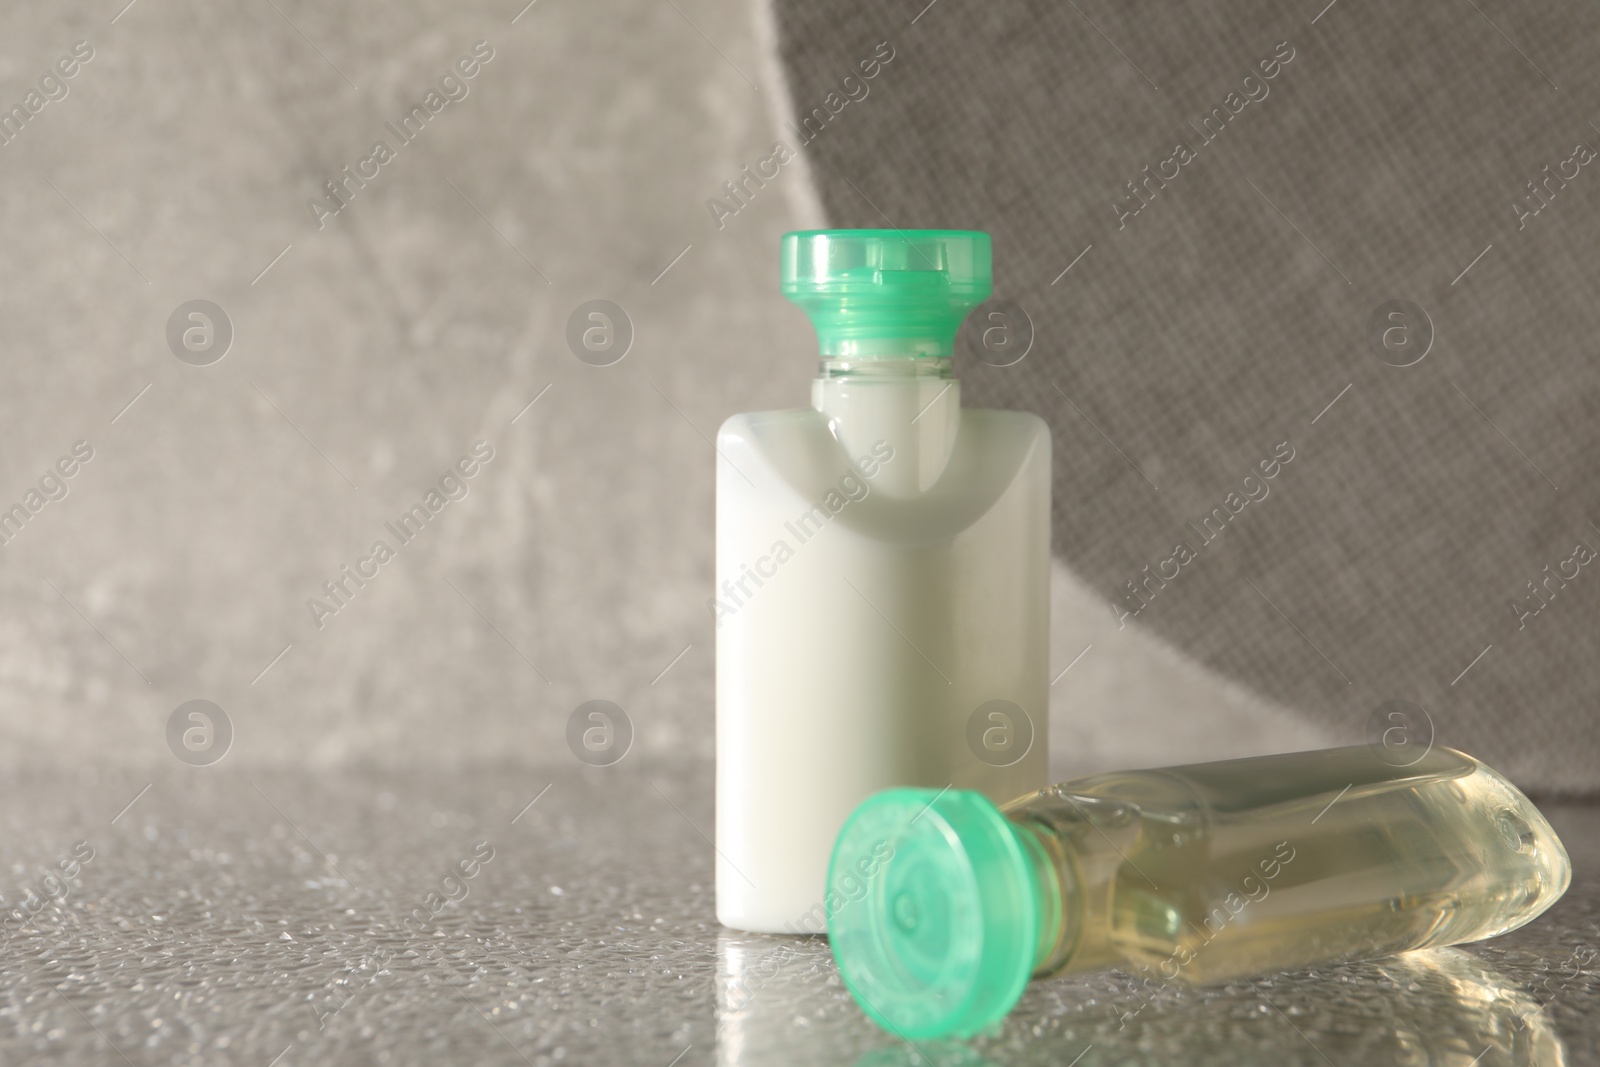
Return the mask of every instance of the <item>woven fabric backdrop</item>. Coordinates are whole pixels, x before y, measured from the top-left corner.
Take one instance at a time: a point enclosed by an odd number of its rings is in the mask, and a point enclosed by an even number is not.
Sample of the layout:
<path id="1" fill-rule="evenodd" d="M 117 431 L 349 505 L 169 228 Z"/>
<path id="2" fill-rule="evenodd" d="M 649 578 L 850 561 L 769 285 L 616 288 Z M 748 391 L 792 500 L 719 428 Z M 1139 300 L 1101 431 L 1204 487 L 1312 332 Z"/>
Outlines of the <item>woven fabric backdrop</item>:
<path id="1" fill-rule="evenodd" d="M 996 290 L 1032 321 L 1032 349 L 1011 367 L 960 360 L 967 403 L 1037 410 L 1055 429 L 1055 552 L 1095 587 L 1113 627 L 1145 627 L 1203 662 L 1353 742 L 1391 721 L 1389 701 L 1408 701 L 1407 728 L 1473 752 L 1537 789 L 1583 791 L 1594 788 L 1600 620 L 1599 513 L 1595 276 L 1600 263 L 1600 79 L 1591 60 L 1600 14 L 1592 5 L 1216 2 L 1190 4 L 921 0 L 864 6 L 837 0 L 779 0 L 779 22 L 793 121 L 780 135 L 804 148 L 833 226 L 975 227 L 995 234 Z"/>

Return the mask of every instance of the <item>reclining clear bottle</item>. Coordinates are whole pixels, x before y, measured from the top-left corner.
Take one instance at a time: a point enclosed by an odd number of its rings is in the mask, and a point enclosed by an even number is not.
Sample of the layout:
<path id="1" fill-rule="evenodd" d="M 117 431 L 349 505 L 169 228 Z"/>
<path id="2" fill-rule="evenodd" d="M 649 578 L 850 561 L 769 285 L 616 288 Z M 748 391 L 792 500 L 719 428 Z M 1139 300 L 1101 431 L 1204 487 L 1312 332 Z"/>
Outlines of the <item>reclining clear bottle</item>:
<path id="1" fill-rule="evenodd" d="M 961 320 L 991 291 L 990 241 L 983 232 L 848 230 L 790 233 L 781 245 L 782 291 L 811 318 L 822 354 L 809 408 L 735 415 L 719 431 L 716 533 L 716 890 L 718 918 L 729 927 L 762 932 L 822 932 L 827 861 L 837 831 L 855 804 L 885 787 L 957 785 L 1003 801 L 1046 784 L 1050 533 L 1050 434 L 1042 420 L 1028 413 L 964 409 L 950 363 Z"/>
<path id="2" fill-rule="evenodd" d="M 1095 776 L 1062 783 L 999 808 L 971 792 L 900 789 L 878 794 L 852 813 L 836 844 L 829 875 L 829 937 L 845 983 L 870 1017 L 904 1038 L 973 1034 L 1004 1017 L 1032 977 L 1113 966 L 1158 980 L 1200 983 L 1473 941 L 1507 932 L 1539 916 L 1570 884 L 1569 858 L 1545 818 L 1514 786 L 1488 767 L 1457 751 L 1436 748 L 1408 767 L 1393 766 L 1378 748 L 1354 747 Z"/>

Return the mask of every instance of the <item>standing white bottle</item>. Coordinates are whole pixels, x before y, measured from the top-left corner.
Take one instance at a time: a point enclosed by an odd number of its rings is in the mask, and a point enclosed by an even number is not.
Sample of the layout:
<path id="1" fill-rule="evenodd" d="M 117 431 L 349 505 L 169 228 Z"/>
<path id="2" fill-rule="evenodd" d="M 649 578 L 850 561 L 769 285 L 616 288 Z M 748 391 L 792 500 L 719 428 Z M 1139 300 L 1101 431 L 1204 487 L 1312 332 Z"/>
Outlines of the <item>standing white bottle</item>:
<path id="1" fill-rule="evenodd" d="M 960 321 L 992 290 L 989 235 L 962 231 L 842 230 L 789 233 L 782 240 L 782 291 L 812 317 L 823 357 L 810 408 L 733 416 L 719 430 L 716 525 L 716 849 L 716 914 L 726 926 L 754 932 L 821 933 L 828 894 L 850 888 L 824 886 L 832 844 L 848 813 L 873 791 L 900 786 L 974 788 L 1003 803 L 1047 783 L 1051 435 L 1042 420 L 1028 413 L 963 409 L 949 362 Z"/>

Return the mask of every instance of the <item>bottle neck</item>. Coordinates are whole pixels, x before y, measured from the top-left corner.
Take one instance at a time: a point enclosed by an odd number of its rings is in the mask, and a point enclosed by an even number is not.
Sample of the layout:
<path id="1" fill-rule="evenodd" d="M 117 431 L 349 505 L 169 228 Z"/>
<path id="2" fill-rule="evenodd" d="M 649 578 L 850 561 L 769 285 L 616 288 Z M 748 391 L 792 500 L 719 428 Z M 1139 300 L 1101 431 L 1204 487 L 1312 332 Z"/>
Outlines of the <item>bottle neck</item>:
<path id="1" fill-rule="evenodd" d="M 1007 817 L 1030 862 L 1031 872 L 1037 886 L 1039 905 L 1039 941 L 1035 952 L 1031 973 L 1036 977 L 1057 973 L 1066 968 L 1077 953 L 1083 927 L 1081 877 L 1074 857 L 1060 837 L 1032 820 Z"/>
<path id="2" fill-rule="evenodd" d="M 843 447 L 850 462 L 872 456 L 881 461 L 872 485 L 892 497 L 910 497 L 928 490 L 942 474 L 953 451 L 960 424 L 960 385 L 952 374 L 950 357 L 881 358 L 869 359 L 825 355 L 813 382 L 812 407 L 828 418 L 830 431 Z"/>

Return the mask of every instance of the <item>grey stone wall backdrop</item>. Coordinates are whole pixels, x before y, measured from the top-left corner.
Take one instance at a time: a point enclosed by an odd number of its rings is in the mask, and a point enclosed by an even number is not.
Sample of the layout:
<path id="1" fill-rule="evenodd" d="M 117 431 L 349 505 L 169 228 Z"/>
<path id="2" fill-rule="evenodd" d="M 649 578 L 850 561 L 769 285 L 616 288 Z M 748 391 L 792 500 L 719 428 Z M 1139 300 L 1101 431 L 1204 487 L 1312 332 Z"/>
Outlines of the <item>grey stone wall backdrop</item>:
<path id="1" fill-rule="evenodd" d="M 6 278 L 0 290 L 0 499 L 10 508 L 80 439 L 94 454 L 0 551 L 0 754 L 8 764 L 167 759 L 166 722 L 179 703 L 202 698 L 221 706 L 236 731 L 230 760 L 334 765 L 363 760 L 571 759 L 563 737 L 569 711 L 584 699 L 609 698 L 630 711 L 640 753 L 710 755 L 710 535 L 714 429 L 729 412 L 802 401 L 813 365 L 811 338 L 770 324 L 789 312 L 772 285 L 776 239 L 796 218 L 780 189 L 718 232 L 703 202 L 770 138 L 757 19 L 741 4 L 534 4 L 418 4 L 195 3 L 142 0 L 119 14 L 120 4 L 16 5 L 0 16 L 0 98 L 9 110 L 81 40 L 94 54 L 0 151 Z M 633 322 L 632 350 L 612 367 L 580 363 L 565 342 L 568 313 L 598 297 L 619 303 Z M 194 298 L 215 302 L 232 322 L 232 347 L 208 367 L 181 362 L 167 344 L 168 317 Z M 481 440 L 495 453 L 409 545 L 385 531 Z M 398 553 L 319 628 L 306 604 L 382 538 Z M 323 226 L 306 204 L 383 140 L 396 152 Z M 447 102 L 406 145 L 389 129 L 432 89 Z M 482 40 L 494 53 L 453 101 L 439 83 Z"/>
<path id="2" fill-rule="evenodd" d="M 1600 383 L 1594 364 L 1600 196 L 1600 85 L 1592 59 L 1600 18 L 1593 5 L 1466 2 L 1422 5 L 1343 2 L 1157 4 L 900 1 L 871 5 L 782 1 L 777 6 L 797 114 L 812 116 L 808 156 L 835 225 L 980 227 L 995 234 L 997 290 L 1029 314 L 1036 336 L 1028 357 L 1003 369 L 970 358 L 961 369 L 971 403 L 1036 409 L 1055 428 L 1057 556 L 1090 584 L 1109 625 L 1143 629 L 1348 742 L 1381 732 L 1398 706 L 1415 732 L 1471 751 L 1533 788 L 1587 792 L 1595 786 L 1600 582 L 1586 563 L 1600 547 L 1595 469 Z M 844 79 L 883 47 L 895 56 L 867 89 Z M 1281 445 L 1295 457 L 1264 480 L 1256 469 Z M 1187 695 L 1172 694 L 1171 722 L 1190 714 Z"/>

